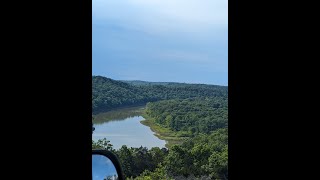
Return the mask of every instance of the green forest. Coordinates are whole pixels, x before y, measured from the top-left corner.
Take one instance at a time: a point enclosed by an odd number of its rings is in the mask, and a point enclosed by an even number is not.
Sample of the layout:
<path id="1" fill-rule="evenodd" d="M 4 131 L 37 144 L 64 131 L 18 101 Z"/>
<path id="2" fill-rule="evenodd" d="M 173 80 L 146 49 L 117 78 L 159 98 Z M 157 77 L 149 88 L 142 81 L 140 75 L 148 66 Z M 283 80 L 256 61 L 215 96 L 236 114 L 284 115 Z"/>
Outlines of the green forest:
<path id="1" fill-rule="evenodd" d="M 101 148 L 109 150 L 115 153 L 121 162 L 124 174 L 127 179 L 144 180 L 178 179 L 188 178 L 197 179 L 205 178 L 210 179 L 228 179 L 228 139 L 227 128 L 219 129 L 207 135 L 201 134 L 187 140 L 180 145 L 174 145 L 171 149 L 154 147 L 149 150 L 145 147 L 135 148 L 129 148 L 124 145 L 118 150 L 114 150 L 110 142 L 105 139 L 93 143 L 91 148 Z"/>
<path id="2" fill-rule="evenodd" d="M 115 153 L 121 162 L 126 179 L 144 180 L 177 179 L 228 179 L 228 91 L 226 86 L 221 86 L 198 84 L 170 83 L 152 83 L 141 81 L 118 81 L 99 76 L 93 76 L 93 112 L 104 111 L 114 108 L 144 104 L 146 104 L 144 115 L 149 126 L 156 126 L 162 130 L 170 132 L 179 139 L 179 143 L 172 142 L 169 148 L 162 148 L 154 147 L 148 150 L 146 147 L 134 148 L 128 147 L 124 145 L 118 150 L 113 149 L 112 144 L 106 139 L 101 139 L 96 142 L 92 141 L 92 149 L 100 148 L 109 150 Z"/>
<path id="3" fill-rule="evenodd" d="M 125 81 L 127 82 L 112 80 L 112 79 L 100 76 L 92 76 L 92 110 L 94 114 L 101 111 L 106 111 L 115 108 L 145 104 L 149 102 L 153 102 L 161 100 L 176 99 L 181 99 L 197 97 L 227 97 L 228 91 L 227 86 L 222 86 L 199 84 L 171 83 L 150 83 L 142 81 Z"/>
<path id="4" fill-rule="evenodd" d="M 155 123 L 174 131 L 182 131 L 186 132 L 190 135 L 198 134 L 203 133 L 207 134 L 217 129 L 227 127 L 228 121 L 228 112 L 227 97 L 215 97 L 205 98 L 193 98 L 183 99 L 165 100 L 146 104 L 146 114 L 153 119 L 154 119 Z"/>

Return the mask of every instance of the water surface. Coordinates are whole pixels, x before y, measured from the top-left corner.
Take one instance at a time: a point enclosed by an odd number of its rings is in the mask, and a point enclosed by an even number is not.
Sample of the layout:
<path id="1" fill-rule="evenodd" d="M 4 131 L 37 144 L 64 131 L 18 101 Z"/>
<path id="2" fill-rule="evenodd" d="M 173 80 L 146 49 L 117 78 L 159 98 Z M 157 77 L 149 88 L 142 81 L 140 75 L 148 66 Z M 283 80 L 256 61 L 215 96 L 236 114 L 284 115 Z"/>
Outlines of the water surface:
<path id="1" fill-rule="evenodd" d="M 157 138 L 148 126 L 145 126 L 139 122 L 145 119 L 141 116 L 144 106 L 139 107 L 127 108 L 120 109 L 98 114 L 94 116 L 94 124 L 95 130 L 92 136 L 93 140 L 96 141 L 99 139 L 107 138 L 113 146 L 113 148 L 118 149 L 123 145 L 130 147 L 139 147 L 141 146 L 146 147 L 149 149 L 153 147 L 165 147 L 165 141 Z"/>

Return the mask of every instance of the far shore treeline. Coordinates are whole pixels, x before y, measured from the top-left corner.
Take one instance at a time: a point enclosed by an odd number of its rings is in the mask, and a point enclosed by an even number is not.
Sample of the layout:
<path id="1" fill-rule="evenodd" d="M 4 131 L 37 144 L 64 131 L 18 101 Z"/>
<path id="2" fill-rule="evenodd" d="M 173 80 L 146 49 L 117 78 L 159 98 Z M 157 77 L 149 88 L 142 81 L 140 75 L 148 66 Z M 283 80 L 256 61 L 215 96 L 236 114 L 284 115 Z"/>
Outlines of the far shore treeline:
<path id="1" fill-rule="evenodd" d="M 117 108 L 146 104 L 143 114 L 146 120 L 140 122 L 146 125 L 156 132 L 159 138 L 166 139 L 169 143 L 168 148 L 162 148 L 154 147 L 148 150 L 146 147 L 134 148 L 129 148 L 124 145 L 118 150 L 113 149 L 112 143 L 106 139 L 92 142 L 92 148 L 102 148 L 107 149 L 115 153 L 121 162 L 126 179 L 144 180 L 177 179 L 201 179 L 228 180 L 228 87 L 212 85 L 158 82 L 153 83 L 141 81 L 119 81 L 100 76 L 93 76 L 92 110 L 95 113 L 108 111 L 112 109 Z"/>
<path id="2" fill-rule="evenodd" d="M 172 83 L 155 83 L 140 81 L 119 81 L 104 77 L 100 76 L 92 76 L 92 109 L 94 114 L 100 111 L 107 111 L 115 108 L 122 107 L 127 107 L 137 105 L 142 105 L 148 102 L 152 102 L 161 100 L 176 99 L 182 99 L 198 97 L 228 97 L 228 90 L 227 86 L 223 86 L 200 84 Z"/>

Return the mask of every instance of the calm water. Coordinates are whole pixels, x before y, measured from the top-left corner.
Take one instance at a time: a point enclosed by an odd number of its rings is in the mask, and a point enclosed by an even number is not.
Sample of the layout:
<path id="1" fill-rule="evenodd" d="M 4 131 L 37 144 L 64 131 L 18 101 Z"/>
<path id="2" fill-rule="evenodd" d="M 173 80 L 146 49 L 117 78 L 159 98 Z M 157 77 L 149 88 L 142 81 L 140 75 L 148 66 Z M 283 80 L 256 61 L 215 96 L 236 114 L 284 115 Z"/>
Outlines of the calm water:
<path id="1" fill-rule="evenodd" d="M 127 108 L 121 109 L 98 114 L 94 116 L 95 120 L 94 119 L 94 124 L 95 130 L 92 137 L 95 142 L 99 139 L 107 138 L 115 149 L 119 149 L 123 145 L 130 147 L 139 147 L 141 146 L 146 147 L 149 149 L 153 147 L 161 147 L 159 148 L 165 147 L 165 141 L 157 138 L 148 126 L 145 126 L 139 122 L 144 119 L 141 115 L 142 111 L 145 108 L 140 106 L 141 107 Z"/>

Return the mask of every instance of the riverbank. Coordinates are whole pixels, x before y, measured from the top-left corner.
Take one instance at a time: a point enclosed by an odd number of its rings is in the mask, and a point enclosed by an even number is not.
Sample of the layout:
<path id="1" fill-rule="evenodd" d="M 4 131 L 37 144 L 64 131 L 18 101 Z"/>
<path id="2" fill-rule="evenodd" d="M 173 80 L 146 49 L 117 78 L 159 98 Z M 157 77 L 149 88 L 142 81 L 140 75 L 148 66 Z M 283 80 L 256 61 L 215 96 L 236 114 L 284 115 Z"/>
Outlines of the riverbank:
<path id="1" fill-rule="evenodd" d="M 168 148 L 172 147 L 174 145 L 178 145 L 184 142 L 189 137 L 182 137 L 178 135 L 178 133 L 173 131 L 168 128 L 166 128 L 162 127 L 154 122 L 154 120 L 145 114 L 141 115 L 143 116 L 145 120 L 140 121 L 140 123 L 146 126 L 150 127 L 150 128 L 155 134 L 159 139 L 167 141 L 165 146 Z"/>
<path id="2" fill-rule="evenodd" d="M 100 124 L 111 121 L 120 121 L 132 116 L 138 116 L 142 114 L 145 107 L 146 106 L 137 106 L 133 107 L 129 107 L 116 109 L 100 113 L 92 116 L 94 118 L 93 123 L 96 124 Z"/>
<path id="3" fill-rule="evenodd" d="M 93 110 L 92 113 L 92 115 L 96 115 L 102 113 L 106 113 L 112 111 L 127 109 L 131 108 L 144 107 L 145 107 L 147 103 L 136 103 L 138 104 L 128 105 L 118 107 L 110 108 L 101 108 L 97 110 Z"/>
<path id="4" fill-rule="evenodd" d="M 165 128 L 153 122 L 155 122 L 155 121 L 145 113 L 145 106 L 134 106 L 122 108 L 118 108 L 94 115 L 93 116 L 94 118 L 93 123 L 96 125 L 102 125 L 106 123 L 106 122 L 110 123 L 114 121 L 118 121 L 121 122 L 127 119 L 128 118 L 132 118 L 135 116 L 142 116 L 144 120 L 138 122 L 141 124 L 148 129 L 154 138 L 165 141 L 165 147 L 168 148 L 172 147 L 173 145 L 177 145 L 181 144 L 184 140 L 189 138 L 182 132 L 177 132 L 173 131 L 168 128 Z M 118 130 L 121 127 L 117 127 Z"/>
<path id="5" fill-rule="evenodd" d="M 148 127 L 139 122 L 143 119 L 142 115 L 144 107 L 140 107 L 128 108 L 117 110 L 110 111 L 96 115 L 93 123 L 95 130 L 92 135 L 92 139 L 95 141 L 105 138 L 112 144 L 114 149 L 118 149 L 125 145 L 129 148 L 132 147 L 138 148 L 139 147 L 147 147 L 149 150 L 153 147 L 158 147 L 160 148 L 165 147 L 166 141 L 162 140 L 155 136 L 153 131 Z"/>

